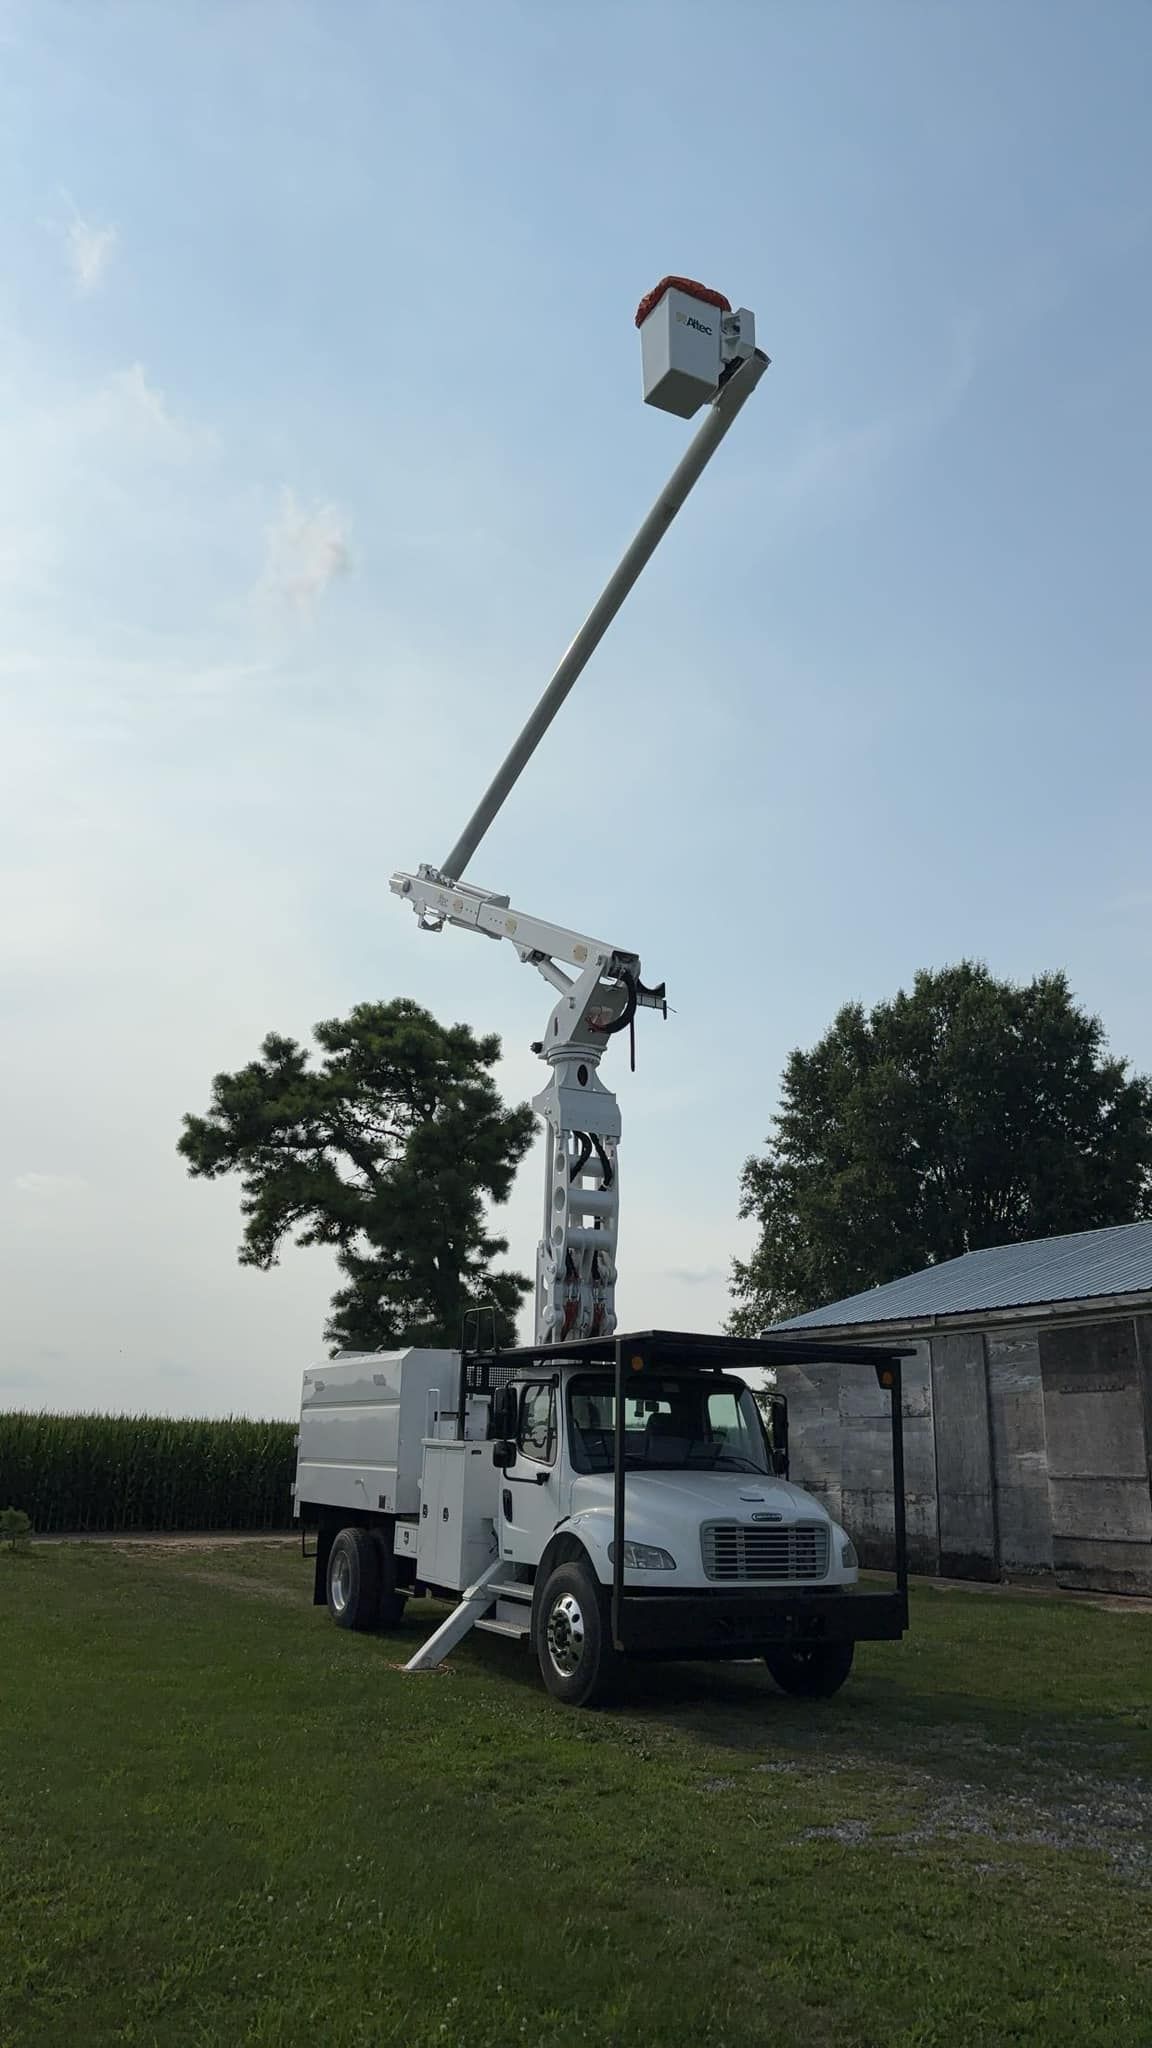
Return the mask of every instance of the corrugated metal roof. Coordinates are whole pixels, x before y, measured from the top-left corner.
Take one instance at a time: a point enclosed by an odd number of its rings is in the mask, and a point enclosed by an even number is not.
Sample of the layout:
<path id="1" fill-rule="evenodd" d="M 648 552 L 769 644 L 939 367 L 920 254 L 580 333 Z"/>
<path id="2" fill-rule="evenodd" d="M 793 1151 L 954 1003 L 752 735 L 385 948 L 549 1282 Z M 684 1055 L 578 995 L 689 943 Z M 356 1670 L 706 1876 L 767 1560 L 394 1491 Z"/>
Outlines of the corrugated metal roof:
<path id="1" fill-rule="evenodd" d="M 979 1250 L 825 1306 L 774 1327 L 783 1330 L 899 1322 L 928 1317 L 956 1315 L 1152 1291 L 1152 1220 Z"/>

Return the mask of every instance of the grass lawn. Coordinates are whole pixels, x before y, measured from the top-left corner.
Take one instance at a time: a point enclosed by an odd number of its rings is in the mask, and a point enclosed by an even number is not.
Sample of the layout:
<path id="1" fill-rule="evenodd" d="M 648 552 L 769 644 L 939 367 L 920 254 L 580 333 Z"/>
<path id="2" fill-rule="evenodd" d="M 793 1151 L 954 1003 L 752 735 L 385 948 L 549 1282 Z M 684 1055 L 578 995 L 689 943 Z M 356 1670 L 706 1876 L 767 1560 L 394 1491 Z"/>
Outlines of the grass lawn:
<path id="1" fill-rule="evenodd" d="M 478 1637 L 440 1674 L 406 1678 L 397 1668 L 429 1623 L 419 1606 L 398 1638 L 344 1635 L 310 1605 L 310 1570 L 290 1546 L 184 1549 L 45 1546 L 0 1559 L 0 2041 L 4 2048 L 98 2048 L 105 2043 L 303 2048 L 504 2048 L 507 2043 L 712 2048 L 964 2048 L 1029 2042 L 1049 2048 L 1150 2048 L 1152 2034 L 1152 1613 L 1108 1613 L 1074 1601 L 921 1591 L 905 1644 L 865 1646 L 846 1690 L 832 1702 L 788 1702 L 757 1668 L 688 1666 L 644 1671 L 620 1711 L 581 1715 L 551 1704 L 517 1646 Z"/>

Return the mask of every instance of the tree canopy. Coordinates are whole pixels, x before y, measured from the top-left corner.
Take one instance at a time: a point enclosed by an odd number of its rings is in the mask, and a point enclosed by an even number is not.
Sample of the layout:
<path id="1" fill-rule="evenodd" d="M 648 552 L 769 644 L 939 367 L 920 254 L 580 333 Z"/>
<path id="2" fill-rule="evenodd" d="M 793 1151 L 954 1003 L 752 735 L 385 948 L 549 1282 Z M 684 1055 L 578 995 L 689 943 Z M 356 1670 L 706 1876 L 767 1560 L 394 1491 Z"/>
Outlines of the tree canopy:
<path id="1" fill-rule="evenodd" d="M 277 1263 L 284 1241 L 333 1247 L 345 1284 L 335 1293 L 325 1335 L 335 1349 L 459 1344 L 464 1311 L 488 1302 L 497 1304 L 499 1341 L 513 1341 L 516 1315 L 530 1283 L 519 1274 L 491 1269 L 509 1246 L 486 1228 L 485 1201 L 504 1202 L 535 1130 L 530 1107 L 505 1107 L 490 1073 L 501 1051 L 497 1036 L 478 1038 L 464 1024 L 445 1027 L 412 1000 L 357 1005 L 346 1018 L 319 1023 L 313 1032 L 322 1057 L 314 1066 L 308 1050 L 287 1037 L 269 1033 L 256 1060 L 235 1073 L 216 1075 L 207 1116 L 186 1115 L 178 1148 L 193 1176 L 215 1179 L 236 1172 L 241 1180 L 244 1227 L 239 1263 L 266 1269 Z"/>
<path id="2" fill-rule="evenodd" d="M 859 1002 L 845 1005 L 814 1049 L 791 1053 L 782 1080 L 781 1107 L 764 1153 L 747 1159 L 741 1178 L 741 1216 L 756 1218 L 760 1235 L 750 1258 L 734 1262 L 732 1330 L 741 1334 L 976 1248 L 1127 1222 L 1152 1214 L 1152 1083 L 1107 1052 L 1102 1024 L 1076 1005 L 1063 973 L 1045 973 L 1023 987 L 995 979 L 981 963 L 968 962 L 917 974 L 913 988 L 866 1011 Z"/>

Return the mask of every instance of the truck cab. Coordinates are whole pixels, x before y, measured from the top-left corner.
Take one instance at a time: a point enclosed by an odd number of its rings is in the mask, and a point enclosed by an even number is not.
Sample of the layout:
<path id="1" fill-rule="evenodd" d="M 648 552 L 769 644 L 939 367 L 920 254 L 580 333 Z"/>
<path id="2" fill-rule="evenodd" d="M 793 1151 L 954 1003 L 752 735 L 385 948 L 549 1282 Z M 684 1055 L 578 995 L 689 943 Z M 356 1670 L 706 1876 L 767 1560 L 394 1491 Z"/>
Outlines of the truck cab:
<path id="1" fill-rule="evenodd" d="M 624 1564 L 629 1584 L 680 1589 L 717 1583 L 790 1578 L 854 1584 L 857 1564 L 849 1540 L 817 1502 L 790 1483 L 747 1382 L 728 1373 L 668 1369 L 655 1362 L 629 1378 L 623 1402 L 623 1454 L 629 1494 Z M 579 1536 L 605 1585 L 611 1583 L 617 1400 L 611 1374 L 570 1364 L 549 1373 L 514 1380 L 496 1422 L 506 1434 L 502 1469 L 505 1498 L 499 1525 L 501 1555 L 535 1569 L 558 1527 Z"/>
<path id="2" fill-rule="evenodd" d="M 808 1695 L 834 1692 L 849 1674 L 856 1639 L 902 1634 L 907 1618 L 900 1492 L 897 1589 L 861 1589 L 854 1544 L 822 1503 L 789 1480 L 785 1403 L 769 1394 L 767 1420 L 747 1381 L 785 1355 L 830 1358 L 826 1344 L 649 1333 L 513 1351 L 366 1354 L 338 1359 L 305 1379 L 296 1492 L 297 1514 L 317 1531 L 315 1596 L 345 1628 L 395 1625 L 413 1595 L 448 1596 L 455 1610 L 411 1660 L 417 1670 L 439 1660 L 471 1626 L 527 1641 L 553 1696 L 580 1705 L 604 1696 L 629 1658 L 761 1658 L 785 1690 Z M 892 1396 L 894 1466 L 900 1457 L 899 1354 L 840 1346 L 839 1361 L 868 1366 Z"/>

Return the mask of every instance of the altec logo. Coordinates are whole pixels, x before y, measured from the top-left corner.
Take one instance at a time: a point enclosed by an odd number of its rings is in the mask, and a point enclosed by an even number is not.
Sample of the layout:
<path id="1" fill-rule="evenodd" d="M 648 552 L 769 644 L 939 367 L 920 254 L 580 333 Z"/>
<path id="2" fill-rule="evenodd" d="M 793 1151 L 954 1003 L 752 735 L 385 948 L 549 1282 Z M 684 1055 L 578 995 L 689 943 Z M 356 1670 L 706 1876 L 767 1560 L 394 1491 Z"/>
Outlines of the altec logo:
<path id="1" fill-rule="evenodd" d="M 688 315 L 682 312 L 677 312 L 676 317 L 677 321 L 706 336 L 711 337 L 713 333 L 713 328 L 694 316 Z"/>

